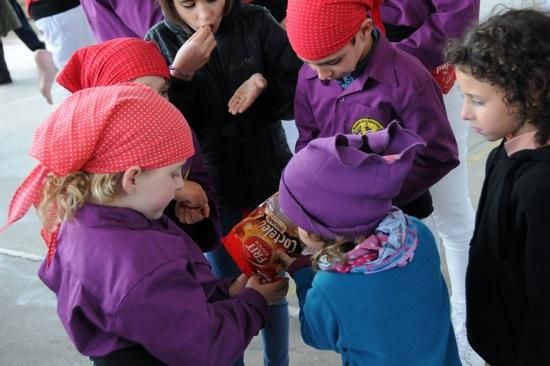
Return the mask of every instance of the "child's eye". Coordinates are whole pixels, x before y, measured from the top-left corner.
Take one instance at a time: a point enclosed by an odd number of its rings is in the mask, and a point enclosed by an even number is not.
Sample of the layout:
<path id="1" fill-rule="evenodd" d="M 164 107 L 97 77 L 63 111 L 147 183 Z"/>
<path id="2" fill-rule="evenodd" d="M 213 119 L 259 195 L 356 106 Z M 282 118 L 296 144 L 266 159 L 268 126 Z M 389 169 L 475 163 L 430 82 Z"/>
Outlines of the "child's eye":
<path id="1" fill-rule="evenodd" d="M 342 60 L 342 58 L 338 58 L 338 59 L 332 61 L 328 63 L 327 64 L 327 65 L 332 66 L 339 64 Z"/>
<path id="2" fill-rule="evenodd" d="M 180 5 L 181 5 L 185 8 L 191 8 L 196 4 L 192 1 L 179 1 Z"/>
<path id="3" fill-rule="evenodd" d="M 471 101 L 473 105 L 482 106 L 484 105 L 484 102 L 479 100 L 472 99 L 472 101 Z"/>

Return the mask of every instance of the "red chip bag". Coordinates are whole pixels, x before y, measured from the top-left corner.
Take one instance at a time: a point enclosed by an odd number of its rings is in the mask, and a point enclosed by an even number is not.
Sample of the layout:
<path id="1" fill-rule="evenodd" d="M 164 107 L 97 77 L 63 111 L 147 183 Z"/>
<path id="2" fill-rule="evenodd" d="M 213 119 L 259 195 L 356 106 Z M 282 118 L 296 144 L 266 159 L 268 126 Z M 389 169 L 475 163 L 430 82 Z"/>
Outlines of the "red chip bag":
<path id="1" fill-rule="evenodd" d="M 440 87 L 443 94 L 447 94 L 453 86 L 456 79 L 455 69 L 452 65 L 448 64 L 443 64 L 431 70 L 432 75 Z"/>
<path id="2" fill-rule="evenodd" d="M 257 274 L 262 283 L 273 282 L 284 270 L 282 263 L 273 262 L 273 252 L 282 248 L 289 256 L 296 257 L 301 253 L 302 246 L 299 239 L 297 226 L 291 223 L 281 211 L 278 202 L 278 193 L 276 193 L 258 207 L 239 223 L 221 240 L 225 248 L 239 268 L 246 276 Z"/>

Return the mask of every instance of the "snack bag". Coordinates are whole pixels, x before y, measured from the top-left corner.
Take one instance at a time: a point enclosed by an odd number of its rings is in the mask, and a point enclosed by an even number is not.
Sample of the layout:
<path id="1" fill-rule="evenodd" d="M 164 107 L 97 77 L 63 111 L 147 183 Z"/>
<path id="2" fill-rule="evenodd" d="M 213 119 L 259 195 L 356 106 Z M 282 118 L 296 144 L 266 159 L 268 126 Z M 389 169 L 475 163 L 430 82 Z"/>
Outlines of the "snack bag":
<path id="1" fill-rule="evenodd" d="M 275 263 L 272 259 L 273 254 L 278 248 L 283 250 L 289 255 L 296 258 L 301 252 L 302 247 L 298 234 L 297 226 L 291 223 L 280 210 L 277 192 L 258 207 L 239 223 L 221 240 L 225 248 L 239 268 L 246 276 L 257 274 L 263 284 L 277 279 L 284 269 L 282 263 Z"/>
<path id="2" fill-rule="evenodd" d="M 432 75 L 440 87 L 443 94 L 447 94 L 453 86 L 456 79 L 455 70 L 453 66 L 449 64 L 443 64 L 431 70 Z"/>

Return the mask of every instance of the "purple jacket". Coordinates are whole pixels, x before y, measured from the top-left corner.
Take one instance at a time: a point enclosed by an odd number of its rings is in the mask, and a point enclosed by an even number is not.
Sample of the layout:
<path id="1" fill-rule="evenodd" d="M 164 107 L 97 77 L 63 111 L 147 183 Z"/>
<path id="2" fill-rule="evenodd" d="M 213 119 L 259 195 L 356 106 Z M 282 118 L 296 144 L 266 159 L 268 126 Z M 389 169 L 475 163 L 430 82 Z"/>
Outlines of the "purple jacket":
<path id="1" fill-rule="evenodd" d="M 135 1 L 121 0 L 80 0 L 92 29 L 98 41 L 106 41 L 114 38 L 125 37 L 134 37 L 143 39 L 148 30 L 155 24 L 163 19 L 163 15 L 161 10 L 155 0 L 139 0 Z"/>
<path id="2" fill-rule="evenodd" d="M 365 133 L 385 128 L 392 120 L 398 120 L 402 126 L 415 132 L 427 142 L 427 148 L 416 156 L 414 165 L 394 203 L 398 206 L 405 205 L 421 195 L 458 164 L 457 145 L 447 118 L 439 86 L 424 67 L 413 57 L 393 47 L 384 36 L 380 35 L 363 73 L 345 90 L 334 80 L 326 82 L 320 81 L 315 73 L 308 65 L 304 65 L 300 71 L 295 100 L 295 118 L 299 133 L 296 149 L 298 151 L 314 138 L 332 136 L 338 133 Z"/>
<path id="3" fill-rule="evenodd" d="M 417 30 L 409 36 L 396 44 L 399 48 L 416 57 L 429 69 L 443 64 L 442 51 L 445 43 L 448 39 L 460 37 L 468 27 L 479 20 L 480 0 L 386 0 L 381 8 L 381 14 L 384 23 L 396 26 L 408 26 Z"/>
<path id="4" fill-rule="evenodd" d="M 228 365 L 242 354 L 251 339 L 263 326 L 267 309 L 266 302 L 256 290 L 244 289 L 234 298 L 229 298 L 227 282 L 215 278 L 201 251 L 184 233 L 165 217 L 151 222 L 132 209 L 87 204 L 79 209 L 74 219 L 64 223 L 60 231 L 57 250 L 49 269 L 43 264 L 39 271 L 39 277 L 57 296 L 57 312 L 69 336 L 79 351 L 87 356 L 103 356 L 115 350 L 139 344 L 159 360 L 170 365 Z"/>

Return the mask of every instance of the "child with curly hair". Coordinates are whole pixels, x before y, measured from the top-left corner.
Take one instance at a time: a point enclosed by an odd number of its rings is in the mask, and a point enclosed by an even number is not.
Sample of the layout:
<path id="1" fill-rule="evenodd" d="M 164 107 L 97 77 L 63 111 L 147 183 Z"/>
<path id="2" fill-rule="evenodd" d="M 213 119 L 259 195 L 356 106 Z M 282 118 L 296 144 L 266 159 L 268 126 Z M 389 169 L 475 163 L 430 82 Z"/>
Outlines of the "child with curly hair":
<path id="1" fill-rule="evenodd" d="M 507 10 L 490 18 L 467 33 L 463 39 L 452 42 L 446 50 L 447 61 L 456 67 L 458 84 L 464 96 L 462 117 L 470 122 L 474 131 L 490 141 L 502 141 L 488 156 L 485 179 L 477 213 L 475 232 L 471 241 L 466 283 L 467 317 L 467 332 L 470 345 L 491 365 L 550 365 L 550 286 L 548 280 L 550 276 L 550 248 L 548 241 L 550 230 L 546 216 L 550 203 L 550 83 L 550 39 L 547 34 L 550 27 L 550 14 L 530 9 L 520 10 Z"/>

